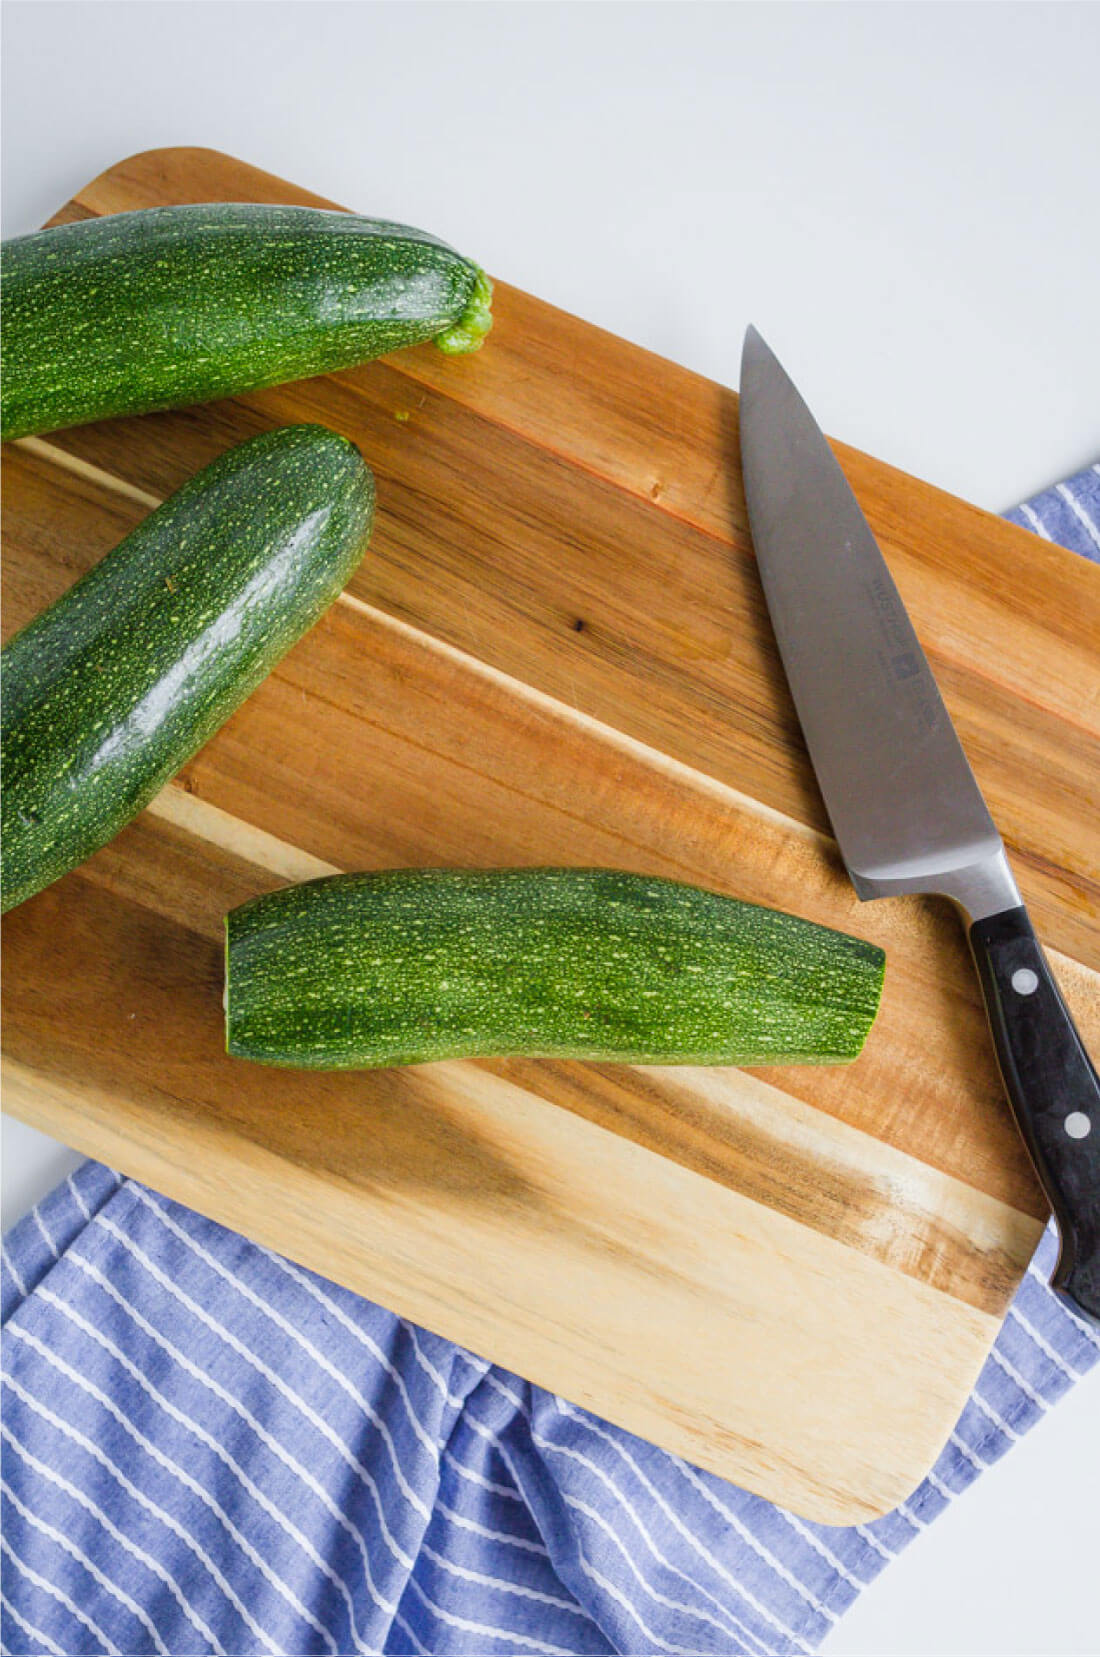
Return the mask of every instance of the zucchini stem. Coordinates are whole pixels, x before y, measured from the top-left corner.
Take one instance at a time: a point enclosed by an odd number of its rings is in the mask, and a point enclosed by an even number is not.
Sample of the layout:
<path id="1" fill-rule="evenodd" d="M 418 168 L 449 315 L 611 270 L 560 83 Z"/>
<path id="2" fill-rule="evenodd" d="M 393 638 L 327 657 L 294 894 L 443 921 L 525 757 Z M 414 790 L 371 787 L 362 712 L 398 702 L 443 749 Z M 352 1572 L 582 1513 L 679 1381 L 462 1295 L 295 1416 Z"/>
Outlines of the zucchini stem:
<path id="1" fill-rule="evenodd" d="M 480 268 L 475 267 L 475 281 L 463 313 L 455 324 L 435 337 L 436 346 L 446 354 L 463 354 L 479 350 L 492 326 L 491 304 L 492 282 Z"/>

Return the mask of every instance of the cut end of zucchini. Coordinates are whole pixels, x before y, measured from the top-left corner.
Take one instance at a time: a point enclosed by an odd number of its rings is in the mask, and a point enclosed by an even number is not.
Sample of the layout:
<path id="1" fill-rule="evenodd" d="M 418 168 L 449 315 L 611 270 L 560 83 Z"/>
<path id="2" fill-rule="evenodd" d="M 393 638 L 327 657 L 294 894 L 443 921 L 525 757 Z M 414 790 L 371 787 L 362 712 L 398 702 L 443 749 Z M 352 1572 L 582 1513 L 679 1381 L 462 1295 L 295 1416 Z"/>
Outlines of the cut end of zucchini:
<path id="1" fill-rule="evenodd" d="M 225 1018 L 226 1048 L 229 1052 L 229 1020 L 230 998 L 230 961 L 229 938 L 229 919 L 226 915 L 223 927 L 224 938 L 222 1007 Z"/>
<path id="2" fill-rule="evenodd" d="M 491 303 L 492 283 L 483 271 L 477 268 L 474 285 L 465 309 L 457 323 L 435 337 L 436 346 L 446 354 L 465 354 L 479 350 L 492 326 Z"/>

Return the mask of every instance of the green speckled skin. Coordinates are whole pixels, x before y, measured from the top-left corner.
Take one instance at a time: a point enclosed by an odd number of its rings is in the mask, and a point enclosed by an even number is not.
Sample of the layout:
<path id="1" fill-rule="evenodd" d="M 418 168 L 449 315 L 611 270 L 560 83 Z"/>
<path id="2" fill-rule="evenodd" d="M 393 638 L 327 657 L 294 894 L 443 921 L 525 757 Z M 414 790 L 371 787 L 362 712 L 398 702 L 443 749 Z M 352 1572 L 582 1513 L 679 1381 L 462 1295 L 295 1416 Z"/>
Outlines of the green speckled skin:
<path id="1" fill-rule="evenodd" d="M 844 1062 L 858 1056 L 878 1007 L 884 974 L 884 953 L 872 945 L 802 919 L 665 879 L 602 869 L 523 868 L 491 871 L 428 869 L 334 876 L 261 896 L 232 911 L 226 919 L 227 1050 L 236 1056 L 285 1067 L 332 1069 L 412 1064 L 441 1059 L 517 1055 L 634 1063 L 743 1064 Z"/>
<path id="2" fill-rule="evenodd" d="M 0 655 L 0 767 L 2 771 L 2 908 L 8 910 L 78 865 L 126 825 L 214 732 L 336 597 L 365 552 L 373 517 L 374 481 L 353 443 L 320 426 L 297 426 L 265 433 L 227 452 L 168 499 L 54 605 L 13 638 Z"/>
<path id="3" fill-rule="evenodd" d="M 2 435 L 5 439 L 51 431 L 98 419 L 187 405 L 343 368 L 430 338 L 450 353 L 477 349 L 490 325 L 490 284 L 479 268 L 430 235 L 398 225 L 333 211 L 253 204 L 217 204 L 147 209 L 54 227 L 8 241 L 2 248 Z"/>

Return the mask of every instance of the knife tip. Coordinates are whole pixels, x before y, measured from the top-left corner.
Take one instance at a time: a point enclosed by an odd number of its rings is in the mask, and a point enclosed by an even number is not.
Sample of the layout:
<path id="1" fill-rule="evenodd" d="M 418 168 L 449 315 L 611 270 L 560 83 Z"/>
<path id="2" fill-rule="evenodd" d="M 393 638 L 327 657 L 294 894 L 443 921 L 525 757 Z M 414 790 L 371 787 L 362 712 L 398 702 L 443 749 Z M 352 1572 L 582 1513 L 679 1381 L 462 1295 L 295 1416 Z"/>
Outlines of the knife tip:
<path id="1" fill-rule="evenodd" d="M 772 355 L 763 338 L 754 325 L 750 324 L 746 329 L 744 337 L 741 364 L 741 375 L 743 381 L 746 369 L 768 358 Z"/>

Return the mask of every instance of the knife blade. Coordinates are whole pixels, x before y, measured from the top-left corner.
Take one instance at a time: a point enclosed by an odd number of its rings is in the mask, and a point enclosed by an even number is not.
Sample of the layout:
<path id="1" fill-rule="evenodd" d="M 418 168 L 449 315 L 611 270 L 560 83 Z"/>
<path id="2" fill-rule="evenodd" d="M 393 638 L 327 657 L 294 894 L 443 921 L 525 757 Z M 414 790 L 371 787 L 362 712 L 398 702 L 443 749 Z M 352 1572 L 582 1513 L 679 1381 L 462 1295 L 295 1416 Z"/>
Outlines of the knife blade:
<path id="1" fill-rule="evenodd" d="M 1100 1323 L 1100 1083 L 1039 945 L 996 829 L 884 557 L 833 452 L 798 391 L 758 332 L 748 328 L 741 359 L 740 448 L 750 527 L 765 597 L 790 688 L 835 837 L 856 892 L 864 901 L 913 892 L 948 896 L 964 916 L 1007 1098 L 1057 1223 L 1061 1247 L 1051 1284 L 1079 1314 Z"/>

